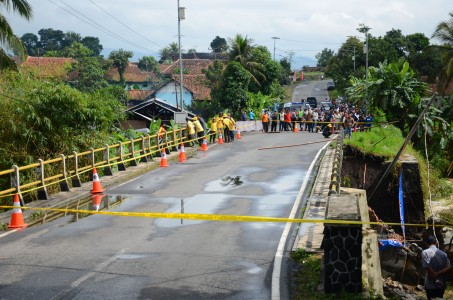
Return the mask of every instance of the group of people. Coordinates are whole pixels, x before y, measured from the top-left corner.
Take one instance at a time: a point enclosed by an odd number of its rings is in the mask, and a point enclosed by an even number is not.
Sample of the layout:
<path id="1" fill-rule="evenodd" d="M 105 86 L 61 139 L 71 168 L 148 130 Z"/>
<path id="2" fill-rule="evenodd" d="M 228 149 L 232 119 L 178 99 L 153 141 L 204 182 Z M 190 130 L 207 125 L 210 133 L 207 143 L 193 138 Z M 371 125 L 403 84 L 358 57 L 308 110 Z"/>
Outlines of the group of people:
<path id="1" fill-rule="evenodd" d="M 222 137 L 223 141 L 227 143 L 235 141 L 236 122 L 229 112 L 227 115 L 221 112 L 214 117 L 210 118 L 207 124 L 204 120 L 200 114 L 192 118 L 186 117 L 189 146 L 193 146 L 195 140 L 201 146 L 205 137 L 209 135 L 209 143 L 216 143 L 218 138 Z"/>
<path id="2" fill-rule="evenodd" d="M 277 132 L 277 124 L 280 132 L 285 131 L 294 131 L 298 125 L 301 131 L 314 132 L 321 132 L 323 136 L 328 137 L 337 130 L 344 129 L 344 136 L 351 138 L 353 131 L 360 131 L 371 130 L 373 119 L 371 113 L 365 114 L 361 110 L 353 108 L 348 108 L 348 106 L 341 106 L 336 108 L 332 108 L 325 112 L 320 108 L 293 109 L 293 111 L 286 107 L 285 111 L 273 112 L 265 111 L 261 118 L 264 133 L 269 132 L 269 122 L 270 124 L 270 132 Z"/>

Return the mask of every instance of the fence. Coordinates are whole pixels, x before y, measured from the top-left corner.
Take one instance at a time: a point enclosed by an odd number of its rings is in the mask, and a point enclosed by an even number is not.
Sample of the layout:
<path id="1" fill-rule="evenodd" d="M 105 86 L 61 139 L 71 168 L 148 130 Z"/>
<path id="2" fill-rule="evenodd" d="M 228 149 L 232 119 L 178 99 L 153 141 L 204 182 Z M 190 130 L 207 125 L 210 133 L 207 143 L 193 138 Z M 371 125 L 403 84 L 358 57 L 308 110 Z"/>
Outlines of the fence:
<path id="1" fill-rule="evenodd" d="M 39 159 L 36 163 L 23 166 L 14 165 L 8 170 L 0 171 L 0 177 L 4 182 L 7 175 L 10 179 L 10 188 L 2 187 L 0 191 L 0 198 L 9 197 L 17 193 L 20 197 L 22 205 L 26 204 L 22 195 L 27 194 L 27 199 L 47 200 L 51 192 L 68 191 L 72 188 L 82 187 L 82 183 L 92 180 L 92 170 L 98 167 L 103 175 L 112 176 L 114 171 L 125 171 L 128 166 L 136 166 L 142 162 L 147 162 L 155 156 L 160 156 L 162 152 L 177 151 L 178 145 L 187 142 L 185 127 L 180 129 L 153 135 L 146 135 L 139 138 L 113 144 L 79 153 L 75 152 L 67 156 L 63 154 L 57 158 L 46 160 Z"/>

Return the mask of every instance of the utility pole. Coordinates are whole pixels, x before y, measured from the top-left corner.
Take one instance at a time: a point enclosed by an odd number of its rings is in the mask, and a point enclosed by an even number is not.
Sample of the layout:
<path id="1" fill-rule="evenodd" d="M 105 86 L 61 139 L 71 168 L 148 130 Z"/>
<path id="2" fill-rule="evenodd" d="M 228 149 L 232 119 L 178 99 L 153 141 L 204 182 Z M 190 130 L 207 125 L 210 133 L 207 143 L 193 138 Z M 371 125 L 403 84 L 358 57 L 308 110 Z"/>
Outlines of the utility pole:
<path id="1" fill-rule="evenodd" d="M 179 57 L 180 77 L 180 92 L 181 110 L 182 113 L 183 109 L 183 102 L 184 104 L 183 97 L 183 67 L 181 49 L 181 38 L 180 25 L 180 21 L 185 19 L 185 7 L 180 7 L 179 4 L 179 0 L 177 0 L 178 12 L 178 37 Z"/>
<path id="2" fill-rule="evenodd" d="M 364 52 L 366 55 L 366 94 L 365 105 L 365 109 L 368 110 L 369 103 L 368 94 L 368 54 L 369 50 L 368 37 L 368 33 L 371 28 L 367 26 L 364 24 L 359 24 L 360 27 L 356 29 L 360 32 L 365 34 L 365 39 Z"/>
<path id="3" fill-rule="evenodd" d="M 275 56 L 276 44 L 276 40 L 281 38 L 277 37 L 274 36 L 274 37 L 271 38 L 274 39 L 274 45 L 273 58 L 274 62 L 275 60 Z"/>

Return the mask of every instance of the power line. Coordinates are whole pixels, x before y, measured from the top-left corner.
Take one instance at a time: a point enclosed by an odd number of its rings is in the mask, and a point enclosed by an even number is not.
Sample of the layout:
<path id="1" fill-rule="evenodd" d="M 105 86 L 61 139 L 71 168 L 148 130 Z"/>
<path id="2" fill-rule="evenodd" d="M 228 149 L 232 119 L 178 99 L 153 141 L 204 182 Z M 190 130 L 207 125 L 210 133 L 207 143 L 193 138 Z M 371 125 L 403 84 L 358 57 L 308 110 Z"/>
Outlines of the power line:
<path id="1" fill-rule="evenodd" d="M 70 8 L 83 17 L 83 18 L 80 17 L 75 14 L 69 10 L 55 2 L 51 0 L 48 1 L 52 3 L 75 17 L 91 26 L 92 26 L 101 31 L 128 44 L 135 47 L 139 48 L 143 50 L 151 52 L 155 52 L 155 51 L 139 45 L 128 40 L 120 36 L 109 30 L 103 26 L 93 21 L 76 10 L 66 3 L 61 0 L 59 1 L 61 2 Z"/>
<path id="2" fill-rule="evenodd" d="M 91 0 L 89 0 L 90 2 L 100 9 L 105 13 L 111 17 L 119 23 L 127 28 L 131 31 L 153 44 L 159 47 L 159 48 L 163 48 L 161 46 L 154 42 L 148 39 L 148 38 L 137 32 L 126 24 L 121 21 L 107 11 L 103 8 L 101 7 L 93 1 Z"/>

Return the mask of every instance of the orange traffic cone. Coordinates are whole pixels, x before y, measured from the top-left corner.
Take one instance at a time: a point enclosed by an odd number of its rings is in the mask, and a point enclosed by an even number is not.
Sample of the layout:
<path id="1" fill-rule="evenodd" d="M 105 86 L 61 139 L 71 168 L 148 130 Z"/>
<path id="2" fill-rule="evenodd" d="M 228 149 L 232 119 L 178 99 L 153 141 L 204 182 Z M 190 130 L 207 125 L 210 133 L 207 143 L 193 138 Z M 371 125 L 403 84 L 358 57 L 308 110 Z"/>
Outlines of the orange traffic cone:
<path id="1" fill-rule="evenodd" d="M 179 162 L 183 162 L 186 161 L 187 157 L 186 159 L 185 153 L 184 144 L 181 143 L 179 157 Z"/>
<path id="2" fill-rule="evenodd" d="M 93 195 L 92 200 L 93 210 L 98 211 L 99 211 L 100 207 L 100 205 L 104 196 L 103 194 L 95 194 L 97 195 Z"/>
<path id="3" fill-rule="evenodd" d="M 20 202 L 18 194 L 14 195 L 13 205 L 14 207 L 11 216 L 11 220 L 9 225 L 7 226 L 9 229 L 24 228 L 28 226 L 28 224 L 25 224 L 23 218 Z"/>
<path id="4" fill-rule="evenodd" d="M 168 165 L 165 151 L 163 151 L 161 155 L 160 167 L 168 167 Z"/>
<path id="5" fill-rule="evenodd" d="M 296 123 L 294 123 L 294 131 L 295 133 L 299 132 L 299 130 Z"/>
<path id="6" fill-rule="evenodd" d="M 97 173 L 97 172 L 96 168 L 93 168 L 93 188 L 90 192 L 91 194 L 95 194 L 104 192 L 106 190 L 102 188 L 99 177 Z"/>
<path id="7" fill-rule="evenodd" d="M 240 129 L 238 128 L 236 132 L 236 139 L 241 139 Z"/>
<path id="8" fill-rule="evenodd" d="M 201 151 L 206 151 L 208 150 L 207 146 L 207 142 L 206 137 L 204 137 L 203 142 L 201 146 Z"/>
<path id="9" fill-rule="evenodd" d="M 221 131 L 219 131 L 218 138 L 218 144 L 224 144 L 223 139 L 223 137 Z"/>

